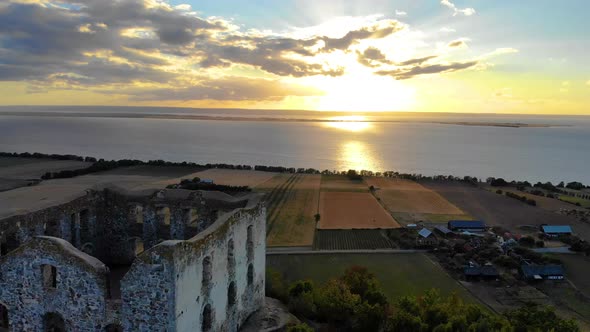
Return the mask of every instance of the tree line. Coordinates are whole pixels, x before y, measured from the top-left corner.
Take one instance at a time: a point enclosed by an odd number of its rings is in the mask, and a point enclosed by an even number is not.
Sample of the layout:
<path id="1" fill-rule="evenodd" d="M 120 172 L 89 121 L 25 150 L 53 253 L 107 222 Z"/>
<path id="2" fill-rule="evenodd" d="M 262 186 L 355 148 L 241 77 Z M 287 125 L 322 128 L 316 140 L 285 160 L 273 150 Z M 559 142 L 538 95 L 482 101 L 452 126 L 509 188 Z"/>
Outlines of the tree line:
<path id="1" fill-rule="evenodd" d="M 216 168 L 221 169 L 252 170 L 280 173 L 335 175 L 347 176 L 352 178 L 369 177 L 385 177 L 406 179 L 416 181 L 449 181 L 462 182 L 477 185 L 480 181 L 477 177 L 467 176 L 462 177 L 451 175 L 425 175 L 417 173 L 406 173 L 394 171 L 346 170 L 332 170 L 326 169 L 321 171 L 314 168 L 296 168 L 292 167 L 257 165 L 253 166 L 247 165 L 237 165 L 222 163 L 213 163 L 201 164 L 193 162 L 172 162 L 161 160 L 153 160 L 145 161 L 134 159 L 111 160 L 99 159 L 93 157 L 72 155 L 33 153 L 26 152 L 22 153 L 0 152 L 0 157 L 14 157 L 81 161 L 93 163 L 91 166 L 77 170 L 53 172 L 46 173 L 41 179 L 68 178 L 103 171 L 111 170 L 116 168 L 141 165 L 160 166 L 181 166 L 208 169 Z M 550 182 L 543 183 L 539 182 L 533 185 L 527 181 L 513 181 L 509 182 L 501 178 L 490 177 L 486 181 L 493 186 L 513 186 L 517 188 L 531 187 L 544 189 L 551 192 L 562 193 L 564 188 L 578 190 L 590 188 L 579 182 L 571 182 L 566 184 L 562 182 L 555 186 Z"/>
<path id="2" fill-rule="evenodd" d="M 532 304 L 527 304 L 515 310 L 506 311 L 502 314 L 494 314 L 475 304 L 467 304 L 455 294 L 447 297 L 443 296 L 436 290 L 430 290 L 418 297 L 406 296 L 390 302 L 384 293 L 376 276 L 365 268 L 356 266 L 346 270 L 342 276 L 328 280 L 325 284 L 317 285 L 309 280 L 300 280 L 287 285 L 281 274 L 271 268 L 267 269 L 266 295 L 276 298 L 287 304 L 289 310 L 304 322 L 286 330 L 292 332 L 306 332 L 318 329 L 345 331 L 421 332 L 482 331 L 509 331 L 513 332 L 538 331 L 571 332 L 580 331 L 575 321 L 559 318 L 553 308 Z"/>

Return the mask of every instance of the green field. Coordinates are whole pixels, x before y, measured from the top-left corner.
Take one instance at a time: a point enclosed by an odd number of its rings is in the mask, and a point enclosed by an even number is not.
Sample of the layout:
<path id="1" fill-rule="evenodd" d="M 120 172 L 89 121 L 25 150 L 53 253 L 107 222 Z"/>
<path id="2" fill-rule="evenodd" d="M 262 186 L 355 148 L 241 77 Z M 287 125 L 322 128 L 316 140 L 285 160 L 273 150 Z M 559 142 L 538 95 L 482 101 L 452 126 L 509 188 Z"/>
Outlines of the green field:
<path id="1" fill-rule="evenodd" d="M 581 207 L 588 208 L 590 208 L 590 200 L 585 199 L 577 197 L 574 197 L 566 195 L 560 195 L 559 197 L 559 201 L 560 200 L 574 204 L 579 203 Z"/>
<path id="2" fill-rule="evenodd" d="M 402 296 L 415 295 L 422 295 L 427 289 L 436 288 L 444 295 L 456 293 L 469 303 L 481 303 L 468 293 L 460 284 L 445 273 L 439 266 L 434 264 L 425 254 L 325 254 L 321 255 L 267 255 L 267 266 L 281 272 L 289 282 L 302 279 L 310 279 L 317 283 L 321 283 L 331 278 L 342 275 L 345 269 L 351 266 L 363 266 L 376 275 L 380 281 L 384 291 L 390 300 L 394 301 Z"/>

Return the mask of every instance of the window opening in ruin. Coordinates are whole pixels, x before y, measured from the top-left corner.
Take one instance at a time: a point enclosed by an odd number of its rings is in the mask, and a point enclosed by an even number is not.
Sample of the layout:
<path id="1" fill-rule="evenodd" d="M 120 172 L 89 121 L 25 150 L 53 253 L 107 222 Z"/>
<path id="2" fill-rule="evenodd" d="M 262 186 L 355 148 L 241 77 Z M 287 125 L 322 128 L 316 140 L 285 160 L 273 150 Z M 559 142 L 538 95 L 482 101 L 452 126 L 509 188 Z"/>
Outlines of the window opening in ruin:
<path id="1" fill-rule="evenodd" d="M 228 242 L 227 248 L 228 252 L 228 265 L 233 265 L 234 261 L 234 243 L 233 239 L 230 239 Z"/>
<path id="2" fill-rule="evenodd" d="M 107 297 L 110 299 L 121 299 L 121 282 L 124 277 L 130 269 L 132 265 L 122 265 L 108 264 L 109 272 L 107 278 Z"/>
<path id="3" fill-rule="evenodd" d="M 135 255 L 138 255 L 144 251 L 144 243 L 142 239 L 140 238 L 135 238 Z"/>
<path id="4" fill-rule="evenodd" d="M 202 287 L 206 289 L 209 285 L 212 278 L 212 267 L 211 258 L 212 257 L 208 256 L 203 259 L 202 274 Z"/>
<path id="5" fill-rule="evenodd" d="M 170 211 L 169 207 L 163 207 L 158 210 L 158 214 L 163 218 L 163 224 L 166 225 L 170 225 L 171 222 Z"/>
<path id="6" fill-rule="evenodd" d="M 53 289 L 57 288 L 57 269 L 56 267 L 51 265 L 46 264 L 41 266 L 42 270 L 43 286 L 46 289 Z"/>
<path id="7" fill-rule="evenodd" d="M 229 307 L 233 307 L 235 305 L 236 301 L 236 287 L 235 282 L 232 281 L 229 285 L 228 290 L 228 303 Z"/>
<path id="8" fill-rule="evenodd" d="M 248 261 L 251 261 L 253 259 L 254 253 L 254 248 L 252 231 L 252 227 L 250 224 L 247 229 L 247 244 L 246 242 L 247 257 Z"/>
<path id="9" fill-rule="evenodd" d="M 211 330 L 213 321 L 212 320 L 212 313 L 211 306 L 212 305 L 208 304 L 204 307 L 203 311 L 202 320 L 202 331 L 206 332 Z"/>
<path id="10" fill-rule="evenodd" d="M 79 227 L 80 219 L 78 214 L 76 213 L 72 213 L 70 217 L 71 238 L 71 242 L 75 247 L 78 242 L 79 240 Z"/>
<path id="11" fill-rule="evenodd" d="M 253 283 L 254 276 L 253 265 L 251 264 L 248 265 L 247 276 L 247 281 L 248 285 L 252 285 Z"/>
<path id="12" fill-rule="evenodd" d="M 143 206 L 139 205 L 138 204 L 135 208 L 136 223 L 141 224 L 143 224 Z"/>
<path id="13" fill-rule="evenodd" d="M 248 225 L 247 232 L 247 242 L 251 242 L 253 241 L 253 237 L 252 232 L 253 227 L 251 224 L 249 227 Z"/>
<path id="14" fill-rule="evenodd" d="M 65 326 L 65 322 L 63 318 L 60 314 L 51 312 L 52 313 L 46 313 L 43 317 L 43 331 L 48 332 L 64 332 L 66 331 Z"/>
<path id="15" fill-rule="evenodd" d="M 81 242 L 87 241 L 90 237 L 90 226 L 91 228 L 90 221 L 90 211 L 87 209 L 85 209 L 80 212 L 79 218 L 79 222 L 80 234 Z"/>
<path id="16" fill-rule="evenodd" d="M 55 237 L 60 237 L 61 233 L 59 227 L 59 220 L 55 219 L 52 219 L 47 222 L 44 234 L 50 236 Z"/>
<path id="17" fill-rule="evenodd" d="M 0 256 L 3 256 L 7 254 L 8 252 L 8 245 L 6 239 L 3 237 L 5 236 L 0 236 Z"/>
<path id="18" fill-rule="evenodd" d="M 9 321 L 8 312 L 8 308 L 1 303 L 0 304 L 0 330 L 4 330 L 8 331 L 9 327 Z"/>
<path id="19" fill-rule="evenodd" d="M 105 332 L 122 332 L 124 331 L 122 326 L 118 324 L 110 324 L 105 327 Z"/>

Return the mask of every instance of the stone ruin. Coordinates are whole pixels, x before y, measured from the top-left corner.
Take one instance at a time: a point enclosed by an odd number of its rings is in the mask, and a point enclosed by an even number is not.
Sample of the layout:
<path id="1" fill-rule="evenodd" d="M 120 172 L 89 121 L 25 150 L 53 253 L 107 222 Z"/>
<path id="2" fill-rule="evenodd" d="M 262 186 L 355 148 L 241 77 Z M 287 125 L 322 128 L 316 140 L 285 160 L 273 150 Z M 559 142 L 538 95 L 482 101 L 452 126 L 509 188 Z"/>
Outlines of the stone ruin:
<path id="1" fill-rule="evenodd" d="M 264 304 L 266 212 L 259 195 L 253 194 L 238 198 L 221 193 L 173 189 L 134 193 L 105 189 L 99 191 L 89 190 L 86 195 L 65 204 L 22 215 L 13 216 L 0 221 L 0 330 L 21 331 L 237 331 L 247 318 Z"/>

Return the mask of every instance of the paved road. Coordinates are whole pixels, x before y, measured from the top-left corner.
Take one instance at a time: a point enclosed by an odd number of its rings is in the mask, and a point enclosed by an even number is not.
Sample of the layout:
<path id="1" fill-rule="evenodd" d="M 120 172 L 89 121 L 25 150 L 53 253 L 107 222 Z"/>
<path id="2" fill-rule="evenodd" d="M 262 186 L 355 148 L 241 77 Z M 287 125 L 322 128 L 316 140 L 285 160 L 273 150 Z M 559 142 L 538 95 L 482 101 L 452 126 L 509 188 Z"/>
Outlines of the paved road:
<path id="1" fill-rule="evenodd" d="M 312 250 L 311 247 L 267 247 L 266 255 L 288 255 L 292 254 L 301 255 L 311 255 L 334 254 L 404 254 L 421 253 L 428 252 L 425 250 L 415 250 L 393 249 L 378 249 L 370 250 L 372 249 L 352 250 Z"/>

